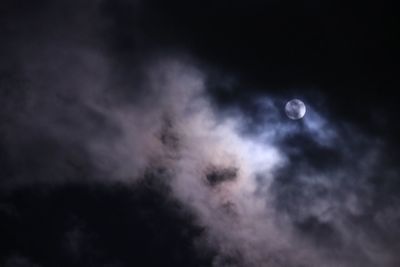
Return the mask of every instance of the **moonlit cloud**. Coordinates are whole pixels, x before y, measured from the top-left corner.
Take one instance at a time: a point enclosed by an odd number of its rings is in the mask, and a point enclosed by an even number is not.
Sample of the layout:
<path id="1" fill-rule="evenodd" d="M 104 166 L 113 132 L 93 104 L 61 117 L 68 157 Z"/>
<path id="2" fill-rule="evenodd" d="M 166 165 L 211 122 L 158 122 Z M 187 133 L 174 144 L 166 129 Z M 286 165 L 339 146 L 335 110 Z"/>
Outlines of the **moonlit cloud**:
<path id="1" fill-rule="evenodd" d="M 132 100 L 126 100 L 115 94 L 106 92 L 109 86 L 118 91 L 121 84 L 114 84 L 114 73 L 106 56 L 97 57 L 93 66 L 93 58 L 82 57 L 82 65 L 98 71 L 82 78 L 87 86 L 76 91 L 74 107 L 62 100 L 56 107 L 51 100 L 41 107 L 43 112 L 28 123 L 60 145 L 72 142 L 77 144 L 97 174 L 89 182 L 134 184 L 146 178 L 146 173 L 150 171 L 170 186 L 174 197 L 195 215 L 196 224 L 206 229 L 203 236 L 197 241 L 218 251 L 214 266 L 353 266 L 359 264 L 366 266 L 386 265 L 391 266 L 396 263 L 395 254 L 385 249 L 386 243 L 375 239 L 387 236 L 382 230 L 396 215 L 397 210 L 389 207 L 374 211 L 373 199 L 377 197 L 369 179 L 377 175 L 389 175 L 390 171 L 380 159 L 383 150 L 381 141 L 372 139 L 346 124 L 330 121 L 311 103 L 306 103 L 308 112 L 303 120 L 294 122 L 286 118 L 282 112 L 282 99 L 267 95 L 253 99 L 253 104 L 261 111 L 260 119 L 254 123 L 241 109 L 233 107 L 230 112 L 223 112 L 213 104 L 207 89 L 207 69 L 198 67 L 193 59 L 174 57 L 161 57 L 141 67 L 142 77 L 137 81 L 124 81 L 122 95 L 129 94 L 130 88 L 139 92 Z M 31 180 L 21 177 L 16 183 L 52 183 L 79 182 L 70 166 L 59 163 L 46 171 L 63 173 L 64 178 Z M 357 227 L 356 221 L 374 215 L 371 231 L 368 224 Z M 108 78 L 99 84 L 96 73 Z M 377 237 L 368 235 L 373 230 Z M 76 125 L 73 129 L 68 125 Z"/>
<path id="2" fill-rule="evenodd" d="M 97 107 L 118 127 L 118 138 L 93 139 L 89 146 L 95 162 L 112 162 L 112 172 L 115 178 L 129 183 L 141 178 L 141 173 L 150 168 L 161 168 L 167 171 L 174 194 L 182 203 L 196 214 L 198 224 L 208 229 L 202 241 L 220 251 L 220 256 L 215 261 L 215 266 L 229 266 L 230 259 L 242 266 L 311 266 L 351 266 L 361 263 L 368 267 L 379 263 L 379 258 L 372 255 L 367 246 L 375 242 L 366 236 L 356 242 L 355 232 L 361 235 L 363 230 L 354 231 L 351 220 L 368 212 L 372 192 L 368 180 L 378 165 L 379 145 L 356 131 L 330 122 L 309 103 L 307 115 L 299 124 L 281 117 L 279 99 L 266 95 L 263 101 L 254 101 L 266 113 L 262 123 L 253 134 L 242 133 L 247 123 L 245 115 L 238 110 L 221 116 L 211 104 L 205 86 L 206 73 L 187 61 L 160 59 L 155 65 L 146 67 L 146 97 L 134 106 Z M 346 249 L 357 251 L 356 257 L 351 258 Z M 327 245 L 319 246 L 316 238 L 322 238 Z M 321 159 L 313 154 L 326 154 L 326 159 Z M 390 255 L 384 258 L 390 262 Z"/>

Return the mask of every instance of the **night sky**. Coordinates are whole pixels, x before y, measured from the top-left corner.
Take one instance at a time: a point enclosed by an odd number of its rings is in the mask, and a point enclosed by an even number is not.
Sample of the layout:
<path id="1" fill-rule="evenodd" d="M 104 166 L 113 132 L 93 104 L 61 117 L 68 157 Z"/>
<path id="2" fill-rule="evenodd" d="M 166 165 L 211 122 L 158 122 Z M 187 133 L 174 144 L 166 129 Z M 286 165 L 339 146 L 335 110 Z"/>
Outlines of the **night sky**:
<path id="1" fill-rule="evenodd" d="M 2 0 L 0 4 L 0 267 L 143 267 L 148 266 L 207 267 L 400 267 L 400 152 L 399 99 L 396 93 L 400 87 L 399 70 L 400 27 L 398 13 L 391 1 L 365 1 L 361 4 L 346 1 L 226 0 L 217 1 L 149 0 Z M 294 121 L 285 114 L 285 104 L 292 99 L 301 99 L 308 110 L 303 118 Z"/>

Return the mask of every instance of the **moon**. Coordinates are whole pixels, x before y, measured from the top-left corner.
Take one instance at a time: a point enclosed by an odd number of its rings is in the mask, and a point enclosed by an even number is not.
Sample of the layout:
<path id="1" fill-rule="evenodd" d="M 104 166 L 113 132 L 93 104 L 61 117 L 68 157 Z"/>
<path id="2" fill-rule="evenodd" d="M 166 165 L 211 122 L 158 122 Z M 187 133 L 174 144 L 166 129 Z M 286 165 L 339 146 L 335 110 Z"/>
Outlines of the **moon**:
<path id="1" fill-rule="evenodd" d="M 306 107 L 304 103 L 301 100 L 297 99 L 293 99 L 289 101 L 288 101 L 285 106 L 285 110 L 286 114 L 290 119 L 294 120 L 298 120 L 304 117 L 304 116 L 306 112 Z"/>

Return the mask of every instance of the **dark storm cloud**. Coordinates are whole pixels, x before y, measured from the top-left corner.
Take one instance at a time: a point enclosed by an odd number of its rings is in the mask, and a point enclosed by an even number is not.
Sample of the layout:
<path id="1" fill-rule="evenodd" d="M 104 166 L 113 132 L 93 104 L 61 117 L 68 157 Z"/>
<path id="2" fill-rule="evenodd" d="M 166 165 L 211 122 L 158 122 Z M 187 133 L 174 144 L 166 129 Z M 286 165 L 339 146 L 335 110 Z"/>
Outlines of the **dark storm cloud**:
<path id="1" fill-rule="evenodd" d="M 1 200 L 1 264 L 13 266 L 85 266 L 89 265 L 126 266 L 138 264 L 145 266 L 264 266 L 273 267 L 316 266 L 398 266 L 399 228 L 398 169 L 392 147 L 395 128 L 373 116 L 374 99 L 367 93 L 360 94 L 360 87 L 375 88 L 381 79 L 391 80 L 391 71 L 370 76 L 377 69 L 360 66 L 360 61 L 370 50 L 365 43 L 379 32 L 356 31 L 358 23 L 345 27 L 354 17 L 345 10 L 341 22 L 331 21 L 328 15 L 343 14 L 336 4 L 318 4 L 313 1 L 291 4 L 286 1 L 248 2 L 201 2 L 119 1 L 44 1 L 21 8 L 11 1 L 4 4 L 0 29 L 2 33 L 0 73 L 1 99 Z M 297 96 L 307 104 L 305 119 L 295 122 L 287 119 L 283 109 L 285 101 Z M 388 101 L 388 109 L 381 109 L 384 103 L 378 97 L 375 108 L 389 121 L 392 101 Z M 354 87 L 356 93 L 345 94 Z"/>

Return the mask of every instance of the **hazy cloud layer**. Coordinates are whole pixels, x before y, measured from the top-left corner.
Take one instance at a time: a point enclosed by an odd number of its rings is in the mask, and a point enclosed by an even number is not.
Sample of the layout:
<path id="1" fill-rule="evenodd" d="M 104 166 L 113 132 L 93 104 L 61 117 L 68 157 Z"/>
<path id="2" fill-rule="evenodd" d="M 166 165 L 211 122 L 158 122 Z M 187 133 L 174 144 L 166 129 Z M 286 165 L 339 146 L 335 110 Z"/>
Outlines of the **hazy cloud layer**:
<path id="1" fill-rule="evenodd" d="M 221 253 L 215 260 L 215 266 L 243 265 L 248 266 L 377 266 L 396 266 L 397 258 L 394 248 L 385 240 L 391 237 L 387 230 L 396 219 L 397 210 L 385 205 L 381 207 L 375 202 L 380 192 L 374 192 L 373 179 L 378 176 L 391 175 L 390 167 L 381 161 L 382 142 L 365 136 L 348 126 L 327 121 L 309 102 L 307 114 L 303 121 L 292 121 L 282 116 L 278 99 L 266 95 L 262 100 L 256 99 L 254 105 L 259 105 L 263 115 L 257 131 L 249 133 L 247 118 L 238 109 L 218 115 L 218 109 L 212 106 L 205 89 L 206 72 L 200 70 L 188 61 L 168 58 L 157 60 L 154 64 L 143 67 L 145 75 L 139 86 L 145 93 L 136 97 L 134 104 L 126 103 L 106 91 L 106 87 L 112 85 L 112 81 L 100 83 L 102 75 L 86 76 L 80 84 L 89 84 L 76 91 L 74 101 L 69 102 L 47 93 L 39 96 L 35 94 L 30 98 L 31 103 L 39 102 L 34 114 L 30 110 L 20 123 L 31 131 L 36 128 L 37 136 L 30 134 L 26 144 L 20 142 L 18 148 L 9 141 L 7 145 L 10 153 L 21 153 L 21 149 L 32 149 L 33 156 L 24 153 L 26 162 L 33 165 L 24 169 L 13 179 L 3 181 L 7 186 L 22 183 L 58 183 L 78 180 L 81 168 L 75 165 L 86 161 L 95 171 L 91 182 L 110 182 L 121 181 L 130 184 L 142 179 L 149 170 L 157 173 L 157 179 L 164 179 L 171 187 L 174 196 L 185 206 L 194 212 L 198 224 L 207 230 L 201 240 Z M 99 69 L 109 69 L 103 58 L 93 68 L 94 73 Z M 49 156 L 35 154 L 48 150 Z M 83 61 L 81 65 L 90 68 L 90 63 Z M 40 149 L 33 147 L 42 141 Z M 139 85 L 131 83 L 132 90 Z M 111 71 L 104 76 L 113 77 Z M 61 158 L 54 158 L 59 153 Z"/>

